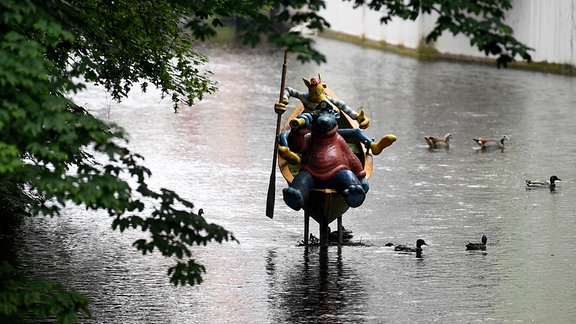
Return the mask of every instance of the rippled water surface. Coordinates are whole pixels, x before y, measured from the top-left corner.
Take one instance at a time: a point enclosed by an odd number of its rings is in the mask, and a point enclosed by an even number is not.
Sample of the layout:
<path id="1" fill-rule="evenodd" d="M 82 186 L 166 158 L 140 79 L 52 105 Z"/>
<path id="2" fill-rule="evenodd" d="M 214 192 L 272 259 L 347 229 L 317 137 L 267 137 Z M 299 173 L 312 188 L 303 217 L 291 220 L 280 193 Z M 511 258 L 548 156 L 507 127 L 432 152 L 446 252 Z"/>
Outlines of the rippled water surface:
<path id="1" fill-rule="evenodd" d="M 576 78 L 474 65 L 422 61 L 326 39 L 318 39 L 319 48 L 328 55 L 328 63 L 320 67 L 301 64 L 291 57 L 288 64 L 287 85 L 304 90 L 302 79 L 321 73 L 325 82 L 352 107 L 364 107 L 372 122 L 366 132 L 375 139 L 389 132 L 398 136 L 398 141 L 375 158 L 370 192 L 364 204 L 344 215 L 344 224 L 364 246 L 299 247 L 303 234 L 303 214 L 287 208 L 280 197 L 285 183 L 277 171 L 275 219 L 265 217 L 266 195 L 270 173 L 276 117 L 272 106 L 278 98 L 282 53 L 265 50 L 249 51 L 217 44 L 206 50 L 221 91 L 174 115 L 169 100 L 160 100 L 158 93 L 136 93 L 120 104 L 111 100 L 103 90 L 91 87 L 76 99 L 96 115 L 122 125 L 130 135 L 130 146 L 146 157 L 146 164 L 153 172 L 152 185 L 174 189 L 206 212 L 207 219 L 230 229 L 241 242 L 195 248 L 195 257 L 208 268 L 202 284 L 194 287 L 171 287 L 165 271 L 172 262 L 156 254 L 141 256 L 130 244 L 143 234 L 136 232 L 121 234 L 111 231 L 109 217 L 71 206 L 62 218 L 36 220 L 25 225 L 19 259 L 25 267 L 74 286 L 91 297 L 95 323 L 438 323 L 507 322 L 568 323 L 576 319 L 576 271 L 573 242 L 576 231 L 575 192 Z M 510 137 L 505 150 L 478 151 L 472 138 L 478 136 L 500 137 L 503 133 Z M 395 252 L 384 243 L 413 243 L 419 237 L 427 241 L 422 258 Z M 547 179 L 554 173 L 562 179 L 558 191 L 524 189 L 524 179 Z M 453 133 L 451 149 L 429 150 L 423 136 L 440 136 L 447 132 Z M 465 243 L 479 240 L 484 233 L 489 239 L 486 253 L 466 252 Z M 316 223 L 311 228 L 317 236 Z"/>

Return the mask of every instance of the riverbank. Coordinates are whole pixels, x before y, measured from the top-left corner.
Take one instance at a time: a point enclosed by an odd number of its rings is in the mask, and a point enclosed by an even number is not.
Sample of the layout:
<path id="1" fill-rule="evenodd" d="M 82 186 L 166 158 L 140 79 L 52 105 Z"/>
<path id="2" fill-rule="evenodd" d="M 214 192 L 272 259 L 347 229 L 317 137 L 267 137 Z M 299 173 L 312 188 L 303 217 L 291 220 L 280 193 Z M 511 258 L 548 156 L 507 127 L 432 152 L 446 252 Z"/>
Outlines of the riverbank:
<path id="1" fill-rule="evenodd" d="M 390 44 L 385 41 L 377 41 L 336 31 L 326 30 L 319 36 L 323 37 L 351 43 L 358 45 L 390 52 L 423 60 L 451 61 L 466 62 L 475 64 L 492 65 L 496 65 L 496 60 L 491 58 L 465 55 L 459 55 L 446 53 L 442 53 L 432 47 L 422 43 L 416 48 L 411 48 L 401 45 Z M 508 65 L 508 68 L 535 71 L 570 76 L 576 76 L 576 67 L 568 64 L 562 64 L 546 62 L 535 62 L 517 61 Z"/>

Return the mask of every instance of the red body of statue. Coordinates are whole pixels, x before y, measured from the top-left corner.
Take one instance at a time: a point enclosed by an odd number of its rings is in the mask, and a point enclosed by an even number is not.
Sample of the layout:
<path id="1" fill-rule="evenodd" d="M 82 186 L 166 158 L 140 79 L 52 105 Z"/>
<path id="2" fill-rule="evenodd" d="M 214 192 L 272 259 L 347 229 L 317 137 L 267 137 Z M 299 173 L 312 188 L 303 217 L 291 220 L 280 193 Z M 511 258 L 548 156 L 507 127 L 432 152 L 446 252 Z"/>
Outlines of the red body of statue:
<path id="1" fill-rule="evenodd" d="M 307 171 L 318 180 L 327 181 L 333 178 L 336 173 L 342 170 L 351 170 L 359 179 L 365 177 L 366 173 L 359 158 L 351 151 L 343 137 L 338 134 L 338 129 L 337 127 L 325 133 L 303 130 L 291 133 L 288 138 L 290 149 L 295 152 L 302 153 L 301 168 Z"/>

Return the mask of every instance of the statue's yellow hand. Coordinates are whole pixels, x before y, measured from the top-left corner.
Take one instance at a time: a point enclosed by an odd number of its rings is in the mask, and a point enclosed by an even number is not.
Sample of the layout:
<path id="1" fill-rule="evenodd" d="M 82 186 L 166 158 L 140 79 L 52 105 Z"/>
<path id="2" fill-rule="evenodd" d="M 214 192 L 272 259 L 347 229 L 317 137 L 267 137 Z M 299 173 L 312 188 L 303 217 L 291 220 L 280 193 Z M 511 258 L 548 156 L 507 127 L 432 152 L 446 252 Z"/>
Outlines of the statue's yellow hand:
<path id="1" fill-rule="evenodd" d="M 361 109 L 359 114 L 356 117 L 356 119 L 359 123 L 359 127 L 362 129 L 367 129 L 370 123 L 370 119 L 365 116 L 365 114 L 364 109 Z"/>
<path id="2" fill-rule="evenodd" d="M 286 104 L 281 102 L 274 104 L 274 109 L 276 113 L 281 115 L 282 114 L 286 111 Z"/>
<path id="3" fill-rule="evenodd" d="M 284 146 L 279 146 L 278 150 L 279 156 L 286 160 L 287 161 L 292 164 L 299 164 L 300 162 L 300 157 L 295 153 L 291 151 L 288 147 Z"/>
<path id="4" fill-rule="evenodd" d="M 290 121 L 290 125 L 292 129 L 298 129 L 303 127 L 306 126 L 306 119 L 302 118 L 295 118 Z"/>
<path id="5" fill-rule="evenodd" d="M 377 155 L 381 153 L 383 149 L 391 145 L 397 140 L 396 136 L 392 134 L 388 134 L 388 135 L 383 136 L 379 142 L 372 142 L 370 145 L 371 150 L 374 155 Z"/>

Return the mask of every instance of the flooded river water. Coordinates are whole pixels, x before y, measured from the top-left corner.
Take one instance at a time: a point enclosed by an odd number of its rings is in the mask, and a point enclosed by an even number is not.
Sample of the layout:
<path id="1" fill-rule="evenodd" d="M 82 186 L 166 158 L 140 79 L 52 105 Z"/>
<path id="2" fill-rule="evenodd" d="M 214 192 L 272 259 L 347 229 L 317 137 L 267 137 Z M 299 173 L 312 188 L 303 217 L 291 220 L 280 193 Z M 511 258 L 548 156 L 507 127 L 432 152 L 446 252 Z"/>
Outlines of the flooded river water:
<path id="1" fill-rule="evenodd" d="M 76 99 L 96 115 L 119 124 L 129 133 L 131 149 L 144 155 L 153 175 L 151 184 L 172 189 L 204 209 L 206 218 L 231 230 L 241 243 L 212 244 L 194 249 L 195 258 L 208 268 L 202 284 L 194 287 L 170 287 L 166 271 L 171 262 L 156 254 L 141 256 L 130 244 L 143 234 L 136 232 L 121 233 L 110 231 L 111 218 L 71 206 L 62 217 L 25 223 L 17 255 L 21 265 L 77 288 L 91 298 L 94 319 L 81 321 L 97 323 L 438 323 L 509 322 L 568 323 L 576 320 L 576 269 L 573 244 L 576 231 L 576 201 L 575 136 L 576 78 L 468 64 L 423 61 L 327 39 L 318 39 L 318 48 L 328 56 L 327 65 L 300 64 L 291 56 L 288 65 L 287 85 L 305 91 L 301 77 L 310 78 L 320 72 L 325 83 L 353 108 L 363 107 L 372 121 L 366 133 L 376 138 L 392 132 L 399 140 L 374 159 L 371 189 L 363 206 L 347 211 L 343 223 L 364 246 L 297 247 L 303 236 L 303 214 L 286 207 L 280 195 L 286 184 L 277 171 L 275 218 L 266 218 L 265 209 L 276 119 L 273 107 L 278 98 L 283 53 L 266 50 L 242 50 L 230 45 L 215 45 L 206 50 L 221 91 L 175 115 L 168 100 L 160 100 L 158 93 L 134 94 L 120 104 L 111 100 L 102 89 L 90 87 Z M 472 138 L 479 136 L 498 137 L 509 135 L 505 150 L 479 151 Z M 384 243 L 414 244 L 418 237 L 427 241 L 422 258 L 395 252 Z M 563 180 L 556 191 L 524 189 L 525 179 L 548 179 L 553 173 Z M 429 150 L 423 136 L 440 136 L 447 132 L 453 133 L 451 149 Z M 478 242 L 484 233 L 489 239 L 486 253 L 470 253 L 464 248 L 467 242 Z M 316 223 L 311 224 L 312 233 L 318 236 Z"/>

